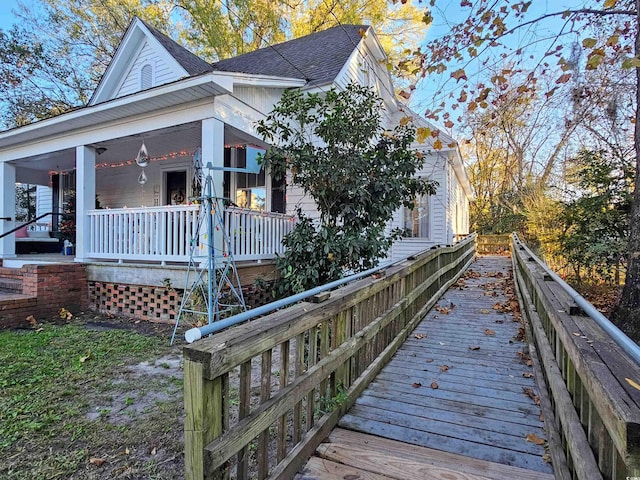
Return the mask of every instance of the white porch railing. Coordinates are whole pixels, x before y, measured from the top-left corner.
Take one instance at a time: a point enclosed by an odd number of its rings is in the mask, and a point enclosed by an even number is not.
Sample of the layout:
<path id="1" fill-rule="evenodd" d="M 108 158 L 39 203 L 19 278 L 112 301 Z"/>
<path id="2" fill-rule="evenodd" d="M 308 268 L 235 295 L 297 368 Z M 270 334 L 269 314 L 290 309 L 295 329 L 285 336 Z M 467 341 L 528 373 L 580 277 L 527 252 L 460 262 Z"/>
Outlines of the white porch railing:
<path id="1" fill-rule="evenodd" d="M 96 259 L 187 262 L 189 258 L 191 241 L 195 237 L 198 226 L 198 205 L 92 210 L 88 212 L 90 229 L 90 243 L 88 257 Z M 235 208 L 225 209 L 224 224 L 226 233 L 229 237 L 231 252 L 236 260 L 252 260 L 273 258 L 275 253 L 283 253 L 282 238 L 295 226 L 292 217 L 275 213 L 267 213 Z"/>
<path id="2" fill-rule="evenodd" d="M 253 260 L 273 258 L 276 253 L 281 254 L 285 251 L 282 241 L 283 237 L 295 227 L 295 221 L 293 217 L 282 214 L 270 212 L 261 212 L 231 207 L 225 208 L 224 221 L 226 234 L 230 240 L 231 252 L 236 260 Z"/>

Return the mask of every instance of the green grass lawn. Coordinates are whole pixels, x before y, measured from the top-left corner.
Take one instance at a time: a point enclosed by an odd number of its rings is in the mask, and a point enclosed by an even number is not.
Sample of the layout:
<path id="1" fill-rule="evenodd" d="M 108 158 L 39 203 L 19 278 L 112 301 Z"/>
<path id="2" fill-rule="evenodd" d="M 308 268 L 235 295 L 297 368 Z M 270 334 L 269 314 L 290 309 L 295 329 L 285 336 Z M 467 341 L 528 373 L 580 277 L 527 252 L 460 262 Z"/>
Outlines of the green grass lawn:
<path id="1" fill-rule="evenodd" d="M 0 478 L 33 479 L 72 478 L 174 478 L 182 469 L 182 375 L 177 368 L 172 373 L 165 359 L 171 357 L 176 364 L 180 349 L 168 347 L 168 336 L 142 334 L 130 329 L 92 329 L 79 322 L 62 325 L 43 324 L 29 330 L 0 331 L 0 457 Z M 134 366 L 146 360 L 149 368 L 142 369 Z"/>

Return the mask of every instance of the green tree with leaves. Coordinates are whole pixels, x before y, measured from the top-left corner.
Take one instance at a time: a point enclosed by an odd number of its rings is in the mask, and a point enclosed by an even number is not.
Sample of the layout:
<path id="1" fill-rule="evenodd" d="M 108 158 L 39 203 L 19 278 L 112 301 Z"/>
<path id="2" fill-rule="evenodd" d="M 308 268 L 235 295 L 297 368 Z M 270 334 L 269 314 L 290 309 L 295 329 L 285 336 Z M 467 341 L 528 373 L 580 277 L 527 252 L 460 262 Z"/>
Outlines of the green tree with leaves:
<path id="1" fill-rule="evenodd" d="M 485 0 L 461 0 L 462 14 L 446 34 L 428 43 L 420 57 L 424 75 L 436 73 L 449 79 L 440 85 L 440 92 L 435 96 L 445 100 L 429 109 L 427 116 L 436 119 L 444 116 L 449 108 L 454 109 L 466 105 L 472 109 L 484 109 L 490 104 L 485 100 L 492 88 L 483 74 L 488 66 L 510 66 L 500 73 L 504 78 L 524 72 L 529 72 L 518 87 L 524 91 L 535 87 L 541 75 L 555 73 L 555 83 L 544 91 L 545 96 L 552 97 L 584 71 L 594 71 L 600 68 L 630 70 L 634 72 L 633 85 L 634 93 L 632 101 L 635 111 L 627 123 L 633 122 L 636 176 L 634 182 L 634 193 L 630 214 L 630 234 L 627 252 L 628 266 L 626 281 L 619 307 L 613 318 L 620 327 L 636 339 L 640 339 L 640 175 L 640 112 L 637 107 L 640 93 L 640 3 L 636 0 L 588 0 L 573 8 L 549 7 L 546 11 L 534 10 L 531 1 Z M 591 94 L 587 84 L 575 93 L 581 100 Z M 432 7 L 438 4 L 438 0 L 431 0 Z M 463 89 L 467 95 L 457 95 Z"/>
<path id="2" fill-rule="evenodd" d="M 605 280 L 613 280 L 619 273 L 619 269 L 625 266 L 627 258 L 626 249 L 629 238 L 629 215 L 634 174 L 633 158 L 612 155 L 606 150 L 599 151 L 583 150 L 572 160 L 570 174 L 574 198 L 566 203 L 563 217 L 565 229 L 560 238 L 560 252 L 574 269 L 579 282 L 581 272 L 593 272 Z"/>
<path id="3" fill-rule="evenodd" d="M 386 232 L 394 212 L 403 205 L 411 208 L 415 196 L 435 193 L 435 183 L 427 179 L 417 178 L 415 174 L 423 162 L 422 155 L 410 148 L 416 131 L 410 124 L 399 126 L 390 132 L 383 130 L 381 123 L 382 101 L 371 88 L 351 84 L 342 91 L 333 89 L 325 93 L 303 93 L 298 90 L 287 91 L 271 113 L 258 126 L 259 133 L 273 146 L 264 157 L 265 164 L 276 178 L 289 177 L 290 183 L 298 186 L 316 203 L 319 214 L 318 222 L 299 210 L 297 227 L 285 239 L 286 253 L 277 261 L 282 277 L 281 294 L 302 291 L 338 279 L 347 272 L 357 272 L 373 267 L 386 253 L 399 232 Z"/>

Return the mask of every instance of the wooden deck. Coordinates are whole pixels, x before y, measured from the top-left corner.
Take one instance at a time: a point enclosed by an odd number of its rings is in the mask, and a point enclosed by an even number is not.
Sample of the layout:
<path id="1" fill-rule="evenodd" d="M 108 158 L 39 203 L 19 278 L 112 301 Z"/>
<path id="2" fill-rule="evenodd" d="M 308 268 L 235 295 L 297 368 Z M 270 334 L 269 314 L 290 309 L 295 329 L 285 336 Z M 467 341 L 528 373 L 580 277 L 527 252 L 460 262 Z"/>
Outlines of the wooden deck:
<path id="1" fill-rule="evenodd" d="M 510 258 L 498 256 L 485 256 L 478 259 L 460 281 L 450 289 L 419 325 L 391 360 L 341 420 L 339 426 L 318 449 L 298 479 L 436 479 L 509 478 L 552 479 L 553 471 L 545 456 L 545 436 L 535 382 L 518 318 L 513 314 L 515 294 L 507 281 L 511 268 Z"/>

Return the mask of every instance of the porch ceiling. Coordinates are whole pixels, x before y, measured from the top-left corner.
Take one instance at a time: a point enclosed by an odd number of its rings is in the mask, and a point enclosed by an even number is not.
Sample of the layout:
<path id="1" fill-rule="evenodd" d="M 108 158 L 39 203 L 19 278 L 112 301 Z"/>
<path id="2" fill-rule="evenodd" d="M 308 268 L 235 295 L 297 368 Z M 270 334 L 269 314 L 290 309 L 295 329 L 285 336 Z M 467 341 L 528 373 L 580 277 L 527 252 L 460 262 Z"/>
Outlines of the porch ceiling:
<path id="1" fill-rule="evenodd" d="M 193 122 L 186 124 L 178 125 L 167 128 L 110 140 L 91 145 L 97 149 L 103 148 L 107 149 L 96 156 L 96 164 L 112 164 L 135 159 L 143 140 L 151 157 L 156 157 L 177 152 L 193 152 L 201 143 L 201 129 L 200 122 Z M 20 168 L 43 171 L 63 171 L 75 168 L 75 149 L 66 149 L 46 154 L 38 155 L 11 162 L 16 164 Z M 267 146 L 249 135 L 226 124 L 225 129 L 225 143 L 230 145 L 243 144 L 252 144 L 260 146 Z"/>

